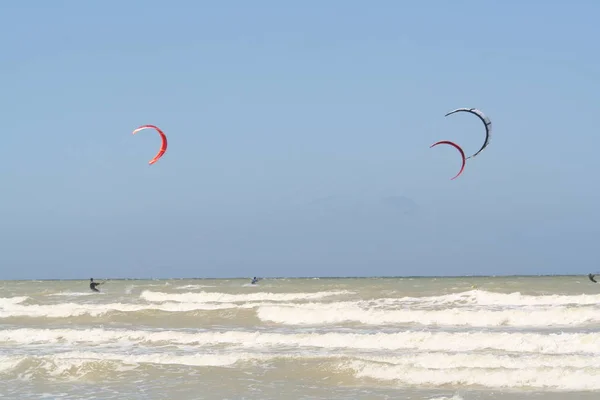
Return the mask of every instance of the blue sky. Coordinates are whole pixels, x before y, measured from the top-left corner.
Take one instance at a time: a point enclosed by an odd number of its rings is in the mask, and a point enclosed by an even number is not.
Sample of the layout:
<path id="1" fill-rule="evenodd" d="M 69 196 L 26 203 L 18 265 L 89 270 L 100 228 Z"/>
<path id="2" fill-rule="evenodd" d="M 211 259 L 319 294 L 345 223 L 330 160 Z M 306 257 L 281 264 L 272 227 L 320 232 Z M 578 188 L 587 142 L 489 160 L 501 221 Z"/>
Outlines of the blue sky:
<path id="1" fill-rule="evenodd" d="M 599 55 L 597 51 L 599 3 L 590 1 L 557 2 L 365 1 L 252 1 L 195 2 L 123 1 L 84 2 L 72 1 L 0 3 L 0 106 L 2 110 L 0 263 L 2 279 L 116 277 L 326 276 L 504 274 L 575 274 L 598 270 L 600 262 L 596 247 L 600 236 L 598 131 Z M 494 133 L 490 146 L 475 159 L 469 160 L 462 176 L 450 182 L 461 164 L 455 150 L 448 146 L 428 147 L 437 140 L 453 140 L 472 155 L 484 140 L 480 120 L 465 113 L 444 118 L 445 113 L 457 107 L 479 107 L 492 118 Z M 170 138 L 167 154 L 153 166 L 147 164 L 159 148 L 159 136 L 148 130 L 132 137 L 131 131 L 141 124 L 158 124 Z"/>

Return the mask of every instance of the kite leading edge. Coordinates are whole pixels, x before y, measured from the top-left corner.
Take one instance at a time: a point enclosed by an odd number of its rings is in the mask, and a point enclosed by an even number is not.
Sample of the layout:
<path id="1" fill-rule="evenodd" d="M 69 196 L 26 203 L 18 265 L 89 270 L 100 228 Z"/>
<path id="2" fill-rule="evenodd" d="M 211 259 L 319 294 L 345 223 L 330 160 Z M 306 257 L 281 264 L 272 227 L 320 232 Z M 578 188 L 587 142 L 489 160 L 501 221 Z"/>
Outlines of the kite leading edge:
<path id="1" fill-rule="evenodd" d="M 142 125 L 133 131 L 134 136 L 138 132 L 147 129 L 155 129 L 160 135 L 162 140 L 160 149 L 153 159 L 149 161 L 149 165 L 151 165 L 158 161 L 165 153 L 167 149 L 167 139 L 165 133 L 161 129 L 154 125 Z"/>
<path id="2" fill-rule="evenodd" d="M 454 147 L 458 150 L 461 155 L 462 163 L 460 170 L 451 180 L 453 180 L 462 174 L 463 170 L 464 170 L 466 161 L 465 154 L 462 148 L 458 145 L 457 144 L 450 141 L 439 141 L 430 146 L 430 148 L 432 148 L 440 144 L 444 144 L 449 145 Z"/>
<path id="3" fill-rule="evenodd" d="M 492 124 L 490 120 L 483 112 L 478 109 L 474 108 L 458 108 L 444 115 L 447 116 L 459 112 L 467 112 L 476 115 L 483 123 L 485 127 L 486 133 L 485 141 L 480 149 L 474 154 L 466 158 L 468 159 L 473 158 L 485 149 L 488 145 L 491 139 L 492 128 Z"/>

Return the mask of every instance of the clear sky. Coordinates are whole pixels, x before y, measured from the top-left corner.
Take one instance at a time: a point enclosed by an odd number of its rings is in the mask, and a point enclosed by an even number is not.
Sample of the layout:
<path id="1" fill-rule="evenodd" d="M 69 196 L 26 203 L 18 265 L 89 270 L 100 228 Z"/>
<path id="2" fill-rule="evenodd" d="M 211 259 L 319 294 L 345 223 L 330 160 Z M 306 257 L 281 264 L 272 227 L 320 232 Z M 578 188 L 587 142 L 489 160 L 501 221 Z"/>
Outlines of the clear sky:
<path id="1" fill-rule="evenodd" d="M 599 137 L 600 1 L 304 1 L 37 1 L 0 2 L 0 114 L 2 119 L 0 237 L 0 279 L 119 277 L 339 276 L 502 274 L 577 274 L 600 270 L 600 177 Z M 460 165 L 458 153 L 449 146 L 428 147 L 437 140 L 454 140 L 470 155 L 484 142 L 483 124 L 473 115 L 460 114 L 445 118 L 443 114 L 457 107 L 479 107 L 492 119 L 494 132 L 490 146 L 468 164 L 462 176 L 451 182 Z M 169 149 L 159 163 L 148 165 L 160 145 L 158 134 L 148 130 L 134 136 L 130 132 L 141 124 L 157 124 L 169 137 Z"/>

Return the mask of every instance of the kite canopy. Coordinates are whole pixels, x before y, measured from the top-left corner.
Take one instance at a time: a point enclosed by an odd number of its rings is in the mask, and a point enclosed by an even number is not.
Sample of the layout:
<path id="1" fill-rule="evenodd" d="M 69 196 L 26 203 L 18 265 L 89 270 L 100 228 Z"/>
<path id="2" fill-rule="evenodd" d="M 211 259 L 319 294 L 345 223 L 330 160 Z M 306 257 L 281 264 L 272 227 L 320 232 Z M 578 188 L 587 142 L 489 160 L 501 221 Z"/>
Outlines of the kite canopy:
<path id="1" fill-rule="evenodd" d="M 450 179 L 453 180 L 462 174 L 463 170 L 464 170 L 466 161 L 465 154 L 462 148 L 458 145 L 450 141 L 439 141 L 430 146 L 430 148 L 432 148 L 438 145 L 443 144 L 449 145 L 454 147 L 458 150 L 461 155 L 462 163 L 460 170 L 457 175 Z"/>
<path id="2" fill-rule="evenodd" d="M 481 148 L 474 154 L 468 157 L 467 156 L 467 160 L 476 156 L 487 147 L 490 141 L 491 137 L 492 128 L 492 124 L 489 118 L 481 111 L 475 108 L 458 108 L 444 115 L 447 116 L 459 112 L 467 112 L 476 115 L 483 123 L 485 127 L 486 135 L 485 140 Z"/>
<path id="3" fill-rule="evenodd" d="M 159 151 L 152 160 L 149 161 L 149 165 L 151 165 L 158 161 L 163 155 L 166 152 L 167 148 L 167 140 L 166 136 L 161 129 L 154 125 L 142 125 L 133 131 L 134 136 L 137 132 L 147 129 L 154 129 L 160 134 L 161 138 L 162 141 L 161 146 Z"/>

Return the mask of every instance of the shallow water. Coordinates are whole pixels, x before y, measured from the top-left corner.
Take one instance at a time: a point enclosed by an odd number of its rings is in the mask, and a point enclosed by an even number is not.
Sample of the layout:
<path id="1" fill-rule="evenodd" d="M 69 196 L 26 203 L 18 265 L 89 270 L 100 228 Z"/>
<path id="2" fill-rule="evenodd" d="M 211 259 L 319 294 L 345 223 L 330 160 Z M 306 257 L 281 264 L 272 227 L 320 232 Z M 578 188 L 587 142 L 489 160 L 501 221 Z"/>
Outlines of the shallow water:
<path id="1" fill-rule="evenodd" d="M 0 281 L 0 395 L 12 399 L 292 399 L 449 399 L 457 400 L 520 399 L 597 399 L 600 391 L 600 286 L 583 277 L 548 277 L 265 279 L 252 286 L 248 280 L 132 280 L 110 281 L 100 287 L 103 293 L 91 293 L 86 281 Z"/>

